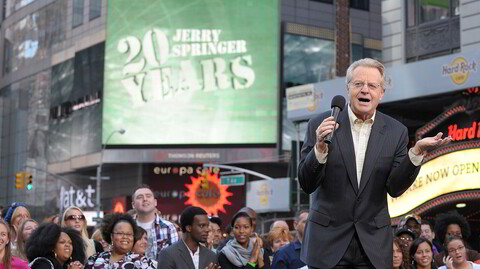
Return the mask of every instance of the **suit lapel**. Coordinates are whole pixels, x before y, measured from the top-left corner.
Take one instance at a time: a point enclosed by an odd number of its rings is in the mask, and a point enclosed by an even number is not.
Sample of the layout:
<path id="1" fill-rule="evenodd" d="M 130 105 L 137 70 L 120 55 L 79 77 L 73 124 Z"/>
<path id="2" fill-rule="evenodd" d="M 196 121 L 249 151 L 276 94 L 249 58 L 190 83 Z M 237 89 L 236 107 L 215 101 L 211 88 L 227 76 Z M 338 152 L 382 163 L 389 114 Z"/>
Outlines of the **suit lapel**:
<path id="1" fill-rule="evenodd" d="M 206 252 L 208 249 L 204 247 L 200 246 L 199 247 L 199 269 L 201 269 L 207 267 L 208 264 L 204 264 L 206 263 Z"/>
<path id="2" fill-rule="evenodd" d="M 188 268 L 193 269 L 195 269 L 192 258 L 188 249 L 187 248 L 187 247 L 183 241 L 182 239 L 180 242 L 179 240 L 179 247 L 180 255 L 185 262 L 188 266 Z"/>
<path id="3" fill-rule="evenodd" d="M 340 114 L 338 120 L 339 124 L 339 128 L 335 132 L 337 148 L 341 150 L 340 151 L 344 161 L 350 181 L 356 194 L 358 191 L 358 183 L 356 173 L 356 165 L 355 154 L 351 129 L 347 108 L 345 108 Z"/>
<path id="4" fill-rule="evenodd" d="M 360 189 L 358 194 L 359 196 L 364 189 L 369 180 L 377 159 L 384 144 L 386 136 L 385 135 L 385 123 L 383 115 L 377 111 L 374 122 L 369 139 L 365 156 L 364 165 L 362 170 L 362 174 L 360 184 Z"/>

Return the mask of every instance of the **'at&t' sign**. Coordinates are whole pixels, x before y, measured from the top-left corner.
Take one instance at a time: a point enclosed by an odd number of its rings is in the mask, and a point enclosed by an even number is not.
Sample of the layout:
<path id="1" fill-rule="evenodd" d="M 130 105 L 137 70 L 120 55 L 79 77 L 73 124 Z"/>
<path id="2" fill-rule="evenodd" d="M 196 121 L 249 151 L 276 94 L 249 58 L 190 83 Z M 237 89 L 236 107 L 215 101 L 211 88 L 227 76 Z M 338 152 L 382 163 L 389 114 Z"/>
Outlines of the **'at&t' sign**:
<path id="1" fill-rule="evenodd" d="M 71 185 L 69 189 L 65 189 L 62 185 L 60 193 L 60 204 L 63 209 L 67 208 L 71 206 L 82 208 L 92 208 L 96 205 L 92 201 L 92 194 L 95 193 L 95 189 L 92 188 L 90 184 L 85 190 L 79 189 L 74 189 Z"/>

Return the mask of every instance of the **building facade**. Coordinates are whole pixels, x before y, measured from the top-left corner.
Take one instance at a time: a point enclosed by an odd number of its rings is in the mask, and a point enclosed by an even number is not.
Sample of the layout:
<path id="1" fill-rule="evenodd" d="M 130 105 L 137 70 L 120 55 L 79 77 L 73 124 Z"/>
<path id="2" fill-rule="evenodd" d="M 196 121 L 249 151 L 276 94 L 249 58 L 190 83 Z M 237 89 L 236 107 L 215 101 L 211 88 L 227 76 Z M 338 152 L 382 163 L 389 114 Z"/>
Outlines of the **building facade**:
<path id="1" fill-rule="evenodd" d="M 0 204 L 6 205 L 16 201 L 25 201 L 36 217 L 60 213 L 64 207 L 75 205 L 94 212 L 96 205 L 96 185 L 95 180 L 97 166 L 102 165 L 102 175 L 111 178 L 101 184 L 101 210 L 110 211 L 116 208 L 116 201 L 121 200 L 125 210 L 130 207 L 129 197 L 135 186 L 146 182 L 157 187 L 161 205 L 180 200 L 182 206 L 189 198 L 183 195 L 188 189 L 161 183 L 163 176 L 175 171 L 187 171 L 183 175 L 197 176 L 198 163 L 217 163 L 234 165 L 276 178 L 289 176 L 290 151 L 296 132 L 295 126 L 286 118 L 286 105 L 284 87 L 329 80 L 341 75 L 350 61 L 365 57 L 382 58 L 382 0 L 363 1 L 293 0 L 272 1 L 278 8 L 278 76 L 282 78 L 276 88 L 278 97 L 276 141 L 272 143 L 252 146 L 238 145 L 218 145 L 208 146 L 183 144 L 174 146 L 162 145 L 106 145 L 106 137 L 121 138 L 122 134 L 102 133 L 106 72 L 105 58 L 108 51 L 108 10 L 115 1 L 96 0 L 3 0 L 1 6 L 0 75 L 0 124 L 2 132 L 0 140 L 0 184 L 5 187 L 0 189 Z M 33 174 L 33 190 L 15 187 L 16 174 L 23 171 Z M 308 205 L 308 196 L 297 199 L 296 186 L 292 184 L 292 209 L 298 209 L 301 204 Z M 245 200 L 240 199 L 235 203 L 240 207 L 245 205 Z M 164 208 L 165 214 L 179 209 Z M 258 178 L 247 175 L 247 181 Z"/>

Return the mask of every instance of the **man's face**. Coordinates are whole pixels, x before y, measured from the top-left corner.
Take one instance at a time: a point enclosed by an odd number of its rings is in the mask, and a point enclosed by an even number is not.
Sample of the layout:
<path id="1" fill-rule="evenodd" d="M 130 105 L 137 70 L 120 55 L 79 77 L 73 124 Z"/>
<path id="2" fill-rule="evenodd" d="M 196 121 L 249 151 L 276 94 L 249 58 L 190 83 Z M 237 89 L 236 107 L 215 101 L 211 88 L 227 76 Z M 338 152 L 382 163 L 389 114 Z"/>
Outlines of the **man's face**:
<path id="1" fill-rule="evenodd" d="M 420 236 L 421 232 L 421 225 L 415 220 L 411 218 L 409 219 L 408 219 L 405 225 L 407 226 L 407 228 L 415 232 L 417 237 Z"/>
<path id="2" fill-rule="evenodd" d="M 353 70 L 352 79 L 347 86 L 348 97 L 351 108 L 354 114 L 360 119 L 365 120 L 372 117 L 380 101 L 384 95 L 384 90 L 382 84 L 382 77 L 380 73 L 376 68 L 360 66 Z"/>
<path id="3" fill-rule="evenodd" d="M 413 238 L 410 234 L 406 233 L 402 233 L 397 236 L 400 240 L 402 244 L 403 245 L 407 247 L 409 249 L 412 244 Z"/>
<path id="4" fill-rule="evenodd" d="M 431 242 L 435 238 L 435 234 L 434 233 L 431 229 L 430 225 L 426 224 L 422 224 L 421 227 L 421 237 L 426 239 Z"/>
<path id="5" fill-rule="evenodd" d="M 209 225 L 210 223 L 207 215 L 195 215 L 194 218 L 192 225 L 186 227 L 187 231 L 187 232 L 191 233 L 191 235 L 194 241 L 198 243 L 206 243 L 208 238 L 209 230 Z"/>
<path id="6" fill-rule="evenodd" d="M 157 200 L 155 199 L 154 195 L 150 189 L 146 188 L 139 188 L 135 193 L 133 198 L 132 207 L 136 209 L 137 213 L 144 214 L 148 214 L 152 212 L 156 209 L 157 204 Z"/>
<path id="7" fill-rule="evenodd" d="M 295 222 L 295 228 L 297 232 L 298 232 L 300 237 L 303 238 L 304 234 L 305 225 L 307 221 L 308 217 L 308 213 L 306 212 L 305 212 L 300 215 L 298 220 L 296 221 Z"/>
<path id="8" fill-rule="evenodd" d="M 210 222 L 210 230 L 212 235 L 213 241 L 213 245 L 218 246 L 222 238 L 222 235 L 221 230 L 218 224 L 214 223 L 215 222 Z"/>

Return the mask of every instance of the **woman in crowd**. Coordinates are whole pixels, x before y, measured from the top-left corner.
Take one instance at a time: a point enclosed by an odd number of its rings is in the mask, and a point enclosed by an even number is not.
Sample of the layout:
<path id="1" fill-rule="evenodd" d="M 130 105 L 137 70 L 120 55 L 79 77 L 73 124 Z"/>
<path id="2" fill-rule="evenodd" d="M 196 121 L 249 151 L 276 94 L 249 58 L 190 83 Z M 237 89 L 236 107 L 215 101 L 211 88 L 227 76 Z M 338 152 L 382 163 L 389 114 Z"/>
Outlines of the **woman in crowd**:
<path id="1" fill-rule="evenodd" d="M 469 269 L 479 269 L 480 265 L 467 260 L 467 249 L 464 241 L 461 237 L 455 236 L 451 236 L 446 239 L 445 244 L 445 252 L 449 253 L 445 258 L 444 256 L 443 261 L 445 265 L 440 267 L 439 269 L 464 269 L 462 268 Z"/>
<path id="2" fill-rule="evenodd" d="M 9 223 L 11 228 L 11 240 L 12 253 L 16 253 L 17 245 L 17 232 L 22 222 L 27 219 L 31 219 L 30 214 L 26 207 L 24 203 L 15 202 L 9 207 L 5 216 L 5 221 Z"/>
<path id="3" fill-rule="evenodd" d="M 27 262 L 21 259 L 12 256 L 11 249 L 11 233 L 10 229 L 9 224 L 2 219 L 0 219 L 0 269 L 29 269 Z"/>
<path id="4" fill-rule="evenodd" d="M 108 243 L 112 245 L 112 249 L 113 250 L 95 254 L 88 259 L 85 269 L 102 269 L 107 267 L 111 269 L 129 268 L 130 269 L 156 269 L 157 265 L 156 261 L 152 261 L 144 256 L 131 252 L 133 247 L 137 226 L 135 221 L 129 214 L 114 214 L 105 218 L 102 229 L 103 238 Z"/>
<path id="5" fill-rule="evenodd" d="M 392 268 L 395 269 L 410 269 L 408 258 L 408 252 L 404 245 L 402 243 L 400 239 L 396 237 L 394 237 L 393 242 L 393 263 Z"/>
<path id="6" fill-rule="evenodd" d="M 17 247 L 16 251 L 13 255 L 23 260 L 27 261 L 26 250 L 25 246 L 28 239 L 33 231 L 37 228 L 38 224 L 35 220 L 31 219 L 27 219 L 21 224 L 17 234 Z"/>
<path id="7" fill-rule="evenodd" d="M 432 243 L 426 239 L 422 238 L 418 238 L 413 241 L 410 250 L 410 257 L 412 261 L 412 268 L 415 269 L 438 269 L 433 262 L 433 254 Z"/>
<path id="8" fill-rule="evenodd" d="M 218 264 L 223 269 L 250 268 L 270 268 L 269 258 L 265 254 L 262 241 L 258 236 L 251 238 L 253 231 L 253 225 L 251 217 L 245 212 L 237 212 L 232 219 L 232 223 L 234 238 L 225 245 L 218 254 Z"/>
<path id="9" fill-rule="evenodd" d="M 135 242 L 133 247 L 132 252 L 145 256 L 145 254 L 148 248 L 148 235 L 146 230 L 141 227 L 137 226 L 137 230 L 135 236 Z"/>
<path id="10" fill-rule="evenodd" d="M 277 250 L 291 242 L 293 238 L 292 237 L 288 230 L 284 227 L 277 227 L 270 230 L 270 231 L 267 236 L 266 241 L 268 247 L 265 247 L 265 252 L 266 250 L 269 260 L 270 264 L 272 263 L 274 254 L 275 254 Z"/>
<path id="11" fill-rule="evenodd" d="M 83 240 L 86 247 L 86 256 L 87 258 L 91 256 L 96 253 L 103 252 L 103 248 L 100 242 L 89 239 L 87 229 L 87 221 L 81 209 L 77 207 L 69 207 L 64 213 L 61 222 L 61 227 L 68 227 L 73 229 L 77 231 L 81 234 Z"/>
<path id="12" fill-rule="evenodd" d="M 84 269 L 82 264 L 85 259 L 84 243 L 80 235 L 76 230 L 69 228 L 63 228 L 56 224 L 50 223 L 45 223 L 36 228 L 27 241 L 26 250 L 27 257 L 30 262 L 31 269 Z"/>
<path id="13" fill-rule="evenodd" d="M 457 236 L 467 240 L 471 234 L 470 226 L 465 218 L 456 211 L 454 211 L 441 215 L 438 217 L 435 223 L 435 233 L 441 244 L 445 244 L 446 238 L 453 236 Z M 475 261 L 480 259 L 480 253 L 466 246 L 467 248 L 467 261 Z M 443 262 L 444 257 L 448 255 L 445 250 L 434 256 L 435 263 L 439 267 L 445 264 Z"/>

